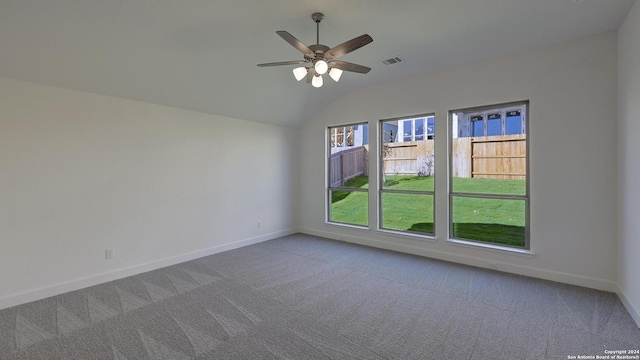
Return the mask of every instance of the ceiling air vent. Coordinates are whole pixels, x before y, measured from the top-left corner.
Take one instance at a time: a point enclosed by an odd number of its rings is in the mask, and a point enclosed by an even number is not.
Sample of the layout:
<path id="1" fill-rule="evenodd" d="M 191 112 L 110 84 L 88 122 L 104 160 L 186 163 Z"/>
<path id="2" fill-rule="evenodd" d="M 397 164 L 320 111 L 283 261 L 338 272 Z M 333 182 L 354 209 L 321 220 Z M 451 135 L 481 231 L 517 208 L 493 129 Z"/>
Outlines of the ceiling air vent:
<path id="1" fill-rule="evenodd" d="M 383 61 L 383 64 L 388 65 L 389 65 L 401 62 L 404 60 L 399 57 L 395 57 Z"/>

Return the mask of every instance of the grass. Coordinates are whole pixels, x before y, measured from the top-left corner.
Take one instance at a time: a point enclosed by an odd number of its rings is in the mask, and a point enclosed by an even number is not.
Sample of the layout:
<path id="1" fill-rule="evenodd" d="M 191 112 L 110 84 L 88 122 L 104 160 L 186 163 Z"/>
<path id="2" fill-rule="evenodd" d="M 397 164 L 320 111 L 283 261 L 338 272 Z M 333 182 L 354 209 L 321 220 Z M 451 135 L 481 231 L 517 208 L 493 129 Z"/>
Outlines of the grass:
<path id="1" fill-rule="evenodd" d="M 478 178 L 454 178 L 453 185 L 453 191 L 456 192 L 492 194 L 515 195 L 522 195 L 526 194 L 526 182 L 523 180 L 502 180 Z"/>
<path id="2" fill-rule="evenodd" d="M 519 247 L 525 247 L 525 201 L 458 197 L 453 198 L 453 237 Z M 386 229 L 414 232 L 433 235 L 433 195 L 384 193 L 382 198 L 383 220 L 382 227 Z M 366 226 L 368 222 L 368 192 L 337 191 L 332 193 L 332 221 Z M 523 194 L 526 190 L 524 180 L 505 180 L 462 178 L 454 178 L 453 187 L 457 192 L 474 193 Z M 434 191 L 434 177 L 402 176 L 387 176 L 384 189 L 421 190 Z M 363 176 L 351 180 L 345 185 L 349 187 L 368 188 L 368 178 Z"/>

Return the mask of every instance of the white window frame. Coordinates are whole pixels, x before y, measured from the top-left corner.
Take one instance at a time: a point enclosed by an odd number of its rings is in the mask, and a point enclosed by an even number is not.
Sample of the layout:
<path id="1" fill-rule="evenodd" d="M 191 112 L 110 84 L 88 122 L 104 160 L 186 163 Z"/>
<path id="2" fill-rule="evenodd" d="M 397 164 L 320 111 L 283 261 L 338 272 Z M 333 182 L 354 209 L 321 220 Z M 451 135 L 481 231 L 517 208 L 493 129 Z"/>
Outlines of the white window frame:
<path id="1" fill-rule="evenodd" d="M 326 137 L 325 143 L 326 147 L 325 178 L 325 223 L 335 225 L 351 227 L 361 229 L 370 229 L 371 224 L 367 215 L 367 225 L 363 225 L 336 221 L 332 220 L 332 191 L 366 192 L 368 200 L 366 205 L 367 213 L 369 213 L 369 204 L 370 200 L 369 193 L 369 188 L 359 188 L 340 186 L 332 186 L 331 171 L 331 158 L 336 149 L 344 149 L 337 152 L 342 151 L 345 149 L 353 148 L 355 144 L 355 126 L 366 126 L 368 131 L 368 122 L 358 122 L 348 124 L 328 126 L 325 131 Z M 350 145 L 347 144 L 347 129 L 351 127 L 353 130 L 353 138 L 354 144 Z M 343 128 L 343 144 L 338 147 L 337 140 L 337 129 Z M 334 145 L 332 145 L 332 136 L 336 136 Z M 336 130 L 335 135 L 332 130 Z"/>
<path id="2" fill-rule="evenodd" d="M 412 132 L 412 139 L 415 139 L 415 119 L 423 119 L 424 133 L 423 132 L 424 139 L 419 141 L 433 140 L 435 136 L 435 113 L 427 113 L 420 115 L 382 119 L 378 123 L 379 140 L 378 163 L 379 174 L 378 172 L 377 213 L 378 231 L 387 232 L 424 238 L 427 239 L 435 239 L 436 225 L 436 195 L 435 174 L 433 175 L 434 179 L 434 186 L 433 190 L 408 190 L 384 189 L 384 173 L 385 171 L 383 163 L 384 159 L 384 123 L 395 120 L 399 124 L 404 121 L 411 120 Z M 429 195 L 433 197 L 433 233 L 426 233 L 415 231 L 388 229 L 383 227 L 383 194 L 387 193 L 423 195 Z M 427 135 L 427 120 L 430 116 L 434 118 L 434 130 L 430 140 Z M 398 128 L 397 138 L 404 141 L 404 124 L 401 132 Z M 434 145 L 433 164 L 435 171 L 435 147 Z"/>
<path id="3" fill-rule="evenodd" d="M 531 254 L 530 233 L 530 182 L 529 149 L 530 145 L 529 128 L 529 100 L 516 102 L 452 110 L 449 111 L 449 129 L 453 129 L 459 127 L 453 125 L 454 117 L 453 115 L 457 113 L 465 113 L 469 120 L 475 116 L 482 115 L 484 134 L 487 134 L 487 114 L 492 114 L 501 111 L 502 127 L 502 135 L 505 131 L 505 113 L 509 111 L 520 110 L 521 120 L 521 134 L 527 134 L 526 139 L 526 156 L 525 195 L 488 194 L 482 193 L 465 193 L 453 191 L 453 162 L 452 139 L 458 135 L 450 131 L 448 135 L 449 151 L 448 170 L 449 186 L 448 219 L 449 227 L 448 241 L 459 244 L 476 246 L 501 250 L 506 250 L 524 253 Z M 455 238 L 453 235 L 453 197 L 518 200 L 524 201 L 525 207 L 525 242 L 524 247 L 518 247 L 495 243 L 469 239 Z M 473 129 L 470 134 L 473 138 Z M 473 128 L 472 121 L 470 127 Z"/>

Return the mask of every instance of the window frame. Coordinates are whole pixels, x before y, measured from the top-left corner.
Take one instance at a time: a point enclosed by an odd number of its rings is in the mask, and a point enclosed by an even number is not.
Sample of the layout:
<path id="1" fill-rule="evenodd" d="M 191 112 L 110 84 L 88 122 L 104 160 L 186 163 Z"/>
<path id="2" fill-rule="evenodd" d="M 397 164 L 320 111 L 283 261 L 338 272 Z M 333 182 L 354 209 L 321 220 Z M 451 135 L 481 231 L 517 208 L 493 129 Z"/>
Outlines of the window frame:
<path id="1" fill-rule="evenodd" d="M 331 179 L 331 165 L 332 149 L 337 148 L 342 148 L 339 152 L 347 150 L 355 147 L 355 131 L 358 126 L 363 126 L 363 141 L 364 139 L 365 126 L 369 132 L 369 124 L 366 120 L 362 122 L 358 122 L 342 124 L 330 125 L 325 128 L 325 189 L 325 223 L 327 224 L 350 227 L 360 229 L 370 229 L 371 225 L 369 219 L 369 204 L 371 200 L 369 194 L 369 183 L 366 188 L 361 188 L 341 186 L 333 187 Z M 332 191 L 363 192 L 367 194 L 367 225 L 363 225 L 332 220 Z M 342 146 L 338 146 L 337 141 L 337 134 L 336 137 L 336 145 L 332 146 L 333 129 L 337 129 L 343 127 L 343 142 Z M 347 128 L 353 129 L 353 145 L 347 145 Z"/>
<path id="2" fill-rule="evenodd" d="M 377 204 L 377 231 L 427 239 L 436 240 L 436 202 L 435 151 L 436 147 L 434 142 L 433 157 L 433 182 L 434 180 L 433 190 L 410 190 L 384 189 L 384 145 L 385 141 L 384 126 L 384 122 L 397 121 L 399 122 L 410 121 L 412 130 L 412 139 L 415 139 L 415 119 L 423 119 L 423 140 L 416 140 L 419 141 L 435 140 L 435 122 L 436 112 L 414 115 L 397 117 L 382 119 L 378 121 L 378 169 L 376 198 Z M 433 233 L 427 233 L 415 231 L 391 229 L 383 227 L 383 193 L 414 195 L 427 195 L 432 196 L 433 200 L 432 208 L 433 218 Z M 427 135 L 428 121 L 429 117 L 434 117 L 433 134 Z M 404 123 L 402 134 L 399 130 L 396 138 L 404 140 Z"/>
<path id="3" fill-rule="evenodd" d="M 529 118 L 530 104 L 529 99 L 520 101 L 450 110 L 448 114 L 448 127 L 452 130 L 448 132 L 448 224 L 448 241 L 459 244 L 464 244 L 481 247 L 527 253 L 531 253 L 530 234 L 530 156 Z M 521 134 L 526 135 L 525 149 L 526 153 L 525 166 L 526 170 L 525 179 L 525 195 L 516 195 L 456 192 L 453 189 L 453 141 L 454 135 L 460 138 L 459 134 L 453 134 L 454 113 L 466 113 L 470 119 L 475 116 L 482 116 L 484 133 L 487 137 L 487 113 L 501 112 L 502 135 L 505 136 L 506 126 L 506 116 L 502 115 L 516 109 L 520 110 Z M 525 207 L 525 243 L 523 247 L 514 246 L 477 240 L 454 237 L 453 206 L 454 197 L 478 198 L 502 200 L 517 200 L 524 201 Z M 477 136 L 472 133 L 471 137 Z"/>

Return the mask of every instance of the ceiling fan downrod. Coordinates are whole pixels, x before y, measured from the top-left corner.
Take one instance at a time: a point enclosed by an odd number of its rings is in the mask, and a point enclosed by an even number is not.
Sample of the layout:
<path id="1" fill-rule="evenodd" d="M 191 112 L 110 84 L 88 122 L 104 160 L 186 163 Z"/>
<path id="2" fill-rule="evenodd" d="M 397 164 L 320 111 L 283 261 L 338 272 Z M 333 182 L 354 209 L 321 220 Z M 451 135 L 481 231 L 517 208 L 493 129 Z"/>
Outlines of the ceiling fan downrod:
<path id="1" fill-rule="evenodd" d="M 311 15 L 312 19 L 316 22 L 317 28 L 317 38 L 316 45 L 320 45 L 319 40 L 319 26 L 320 22 L 324 19 L 324 14 L 320 13 L 321 12 L 316 12 Z"/>

